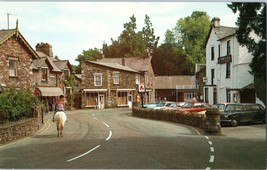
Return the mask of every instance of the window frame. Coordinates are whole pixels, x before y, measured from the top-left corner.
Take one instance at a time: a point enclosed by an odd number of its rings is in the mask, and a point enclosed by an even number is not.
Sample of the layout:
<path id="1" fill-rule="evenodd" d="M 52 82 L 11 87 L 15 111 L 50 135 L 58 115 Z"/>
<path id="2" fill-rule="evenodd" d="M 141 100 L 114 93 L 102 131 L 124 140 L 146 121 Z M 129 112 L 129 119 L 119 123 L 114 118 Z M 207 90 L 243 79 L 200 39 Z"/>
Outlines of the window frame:
<path id="1" fill-rule="evenodd" d="M 9 77 L 17 77 L 18 75 L 18 59 L 17 58 L 9 57 L 8 62 L 9 60 L 9 67 L 8 65 L 9 69 Z M 15 64 L 12 64 L 13 63 Z"/>
<path id="2" fill-rule="evenodd" d="M 113 72 L 113 84 L 120 84 L 120 72 Z"/>
<path id="3" fill-rule="evenodd" d="M 95 73 L 94 76 L 94 86 L 102 86 L 103 82 L 103 74 L 101 73 Z"/>
<path id="4" fill-rule="evenodd" d="M 41 70 L 41 81 L 44 82 L 48 81 L 48 68 L 46 67 L 42 67 Z M 45 71 L 45 72 L 44 73 L 44 71 Z"/>
<path id="5" fill-rule="evenodd" d="M 211 50 L 211 60 L 213 61 L 215 57 L 214 45 L 213 47 L 212 45 Z"/>
<path id="6" fill-rule="evenodd" d="M 226 78 L 230 78 L 231 76 L 231 64 L 232 63 L 228 62 L 226 64 Z"/>

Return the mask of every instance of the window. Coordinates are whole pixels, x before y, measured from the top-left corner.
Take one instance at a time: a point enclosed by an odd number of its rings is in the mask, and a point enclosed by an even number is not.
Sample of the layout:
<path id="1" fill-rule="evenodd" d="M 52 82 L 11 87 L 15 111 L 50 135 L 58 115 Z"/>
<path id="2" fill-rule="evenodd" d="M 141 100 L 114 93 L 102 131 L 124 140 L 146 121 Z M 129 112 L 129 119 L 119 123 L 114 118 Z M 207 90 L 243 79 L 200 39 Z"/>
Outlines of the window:
<path id="1" fill-rule="evenodd" d="M 115 84 L 119 84 L 120 75 L 119 72 L 113 72 L 113 83 Z"/>
<path id="2" fill-rule="evenodd" d="M 64 79 L 67 80 L 69 79 L 69 70 L 64 70 Z"/>
<path id="3" fill-rule="evenodd" d="M 40 80 L 45 81 L 49 80 L 48 79 L 48 71 L 47 70 L 49 69 L 45 68 L 41 68 L 42 74 L 42 79 Z"/>
<path id="4" fill-rule="evenodd" d="M 227 89 L 226 92 L 226 98 L 228 103 L 232 102 L 231 101 L 231 94 L 229 89 Z"/>
<path id="5" fill-rule="evenodd" d="M 218 45 L 218 59 L 220 56 L 220 45 Z"/>
<path id="6" fill-rule="evenodd" d="M 230 66 L 230 62 L 226 63 L 226 78 L 230 78 L 230 74 L 231 70 Z"/>
<path id="7" fill-rule="evenodd" d="M 211 47 L 211 60 L 214 60 L 214 47 Z"/>
<path id="8" fill-rule="evenodd" d="M 17 75 L 17 64 L 18 60 L 9 59 L 9 76 L 14 77 L 18 76 Z"/>
<path id="9" fill-rule="evenodd" d="M 127 105 L 127 92 L 125 92 L 119 91 L 118 94 L 118 98 L 117 103 L 118 101 L 118 106 Z"/>
<path id="10" fill-rule="evenodd" d="M 102 74 L 101 74 L 97 73 L 99 74 L 94 74 L 94 86 L 102 86 Z"/>
<path id="11" fill-rule="evenodd" d="M 215 69 L 211 69 L 211 85 L 215 84 L 214 83 L 215 73 Z"/>
<path id="12" fill-rule="evenodd" d="M 227 55 L 231 54 L 230 40 L 228 40 L 227 43 Z"/>
<path id="13" fill-rule="evenodd" d="M 139 84 L 140 82 L 140 75 L 138 74 L 136 74 L 136 78 L 135 81 L 136 79 L 136 84 Z"/>

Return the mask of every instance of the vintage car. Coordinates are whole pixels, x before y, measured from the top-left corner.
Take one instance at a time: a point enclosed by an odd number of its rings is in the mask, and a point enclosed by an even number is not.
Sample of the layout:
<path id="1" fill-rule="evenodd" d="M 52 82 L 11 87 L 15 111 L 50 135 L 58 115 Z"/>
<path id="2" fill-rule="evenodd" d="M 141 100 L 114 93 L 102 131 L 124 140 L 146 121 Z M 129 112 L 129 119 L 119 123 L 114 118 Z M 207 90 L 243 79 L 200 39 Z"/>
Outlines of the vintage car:
<path id="1" fill-rule="evenodd" d="M 194 103 L 185 103 L 179 110 L 179 111 L 186 112 L 202 112 L 204 113 L 207 109 L 207 107 L 212 107 L 208 104 L 203 102 L 198 102 Z"/>
<path id="2" fill-rule="evenodd" d="M 220 119 L 221 124 L 227 123 L 234 127 L 244 122 L 251 122 L 260 121 L 264 123 L 266 123 L 266 110 L 263 106 L 259 104 L 243 103 L 236 103 L 232 104 L 228 104 L 225 108 L 225 110 L 221 112 Z"/>

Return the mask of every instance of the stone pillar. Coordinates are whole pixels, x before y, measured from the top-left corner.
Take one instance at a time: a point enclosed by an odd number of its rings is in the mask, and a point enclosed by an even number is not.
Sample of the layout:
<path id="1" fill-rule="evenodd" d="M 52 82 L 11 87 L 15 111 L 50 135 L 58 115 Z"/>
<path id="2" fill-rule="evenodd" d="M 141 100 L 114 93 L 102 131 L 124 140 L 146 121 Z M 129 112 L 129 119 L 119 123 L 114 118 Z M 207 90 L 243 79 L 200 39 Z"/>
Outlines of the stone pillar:
<path id="1" fill-rule="evenodd" d="M 205 127 L 205 132 L 210 133 L 221 133 L 220 117 L 220 113 L 218 108 L 207 108 L 206 114 Z"/>

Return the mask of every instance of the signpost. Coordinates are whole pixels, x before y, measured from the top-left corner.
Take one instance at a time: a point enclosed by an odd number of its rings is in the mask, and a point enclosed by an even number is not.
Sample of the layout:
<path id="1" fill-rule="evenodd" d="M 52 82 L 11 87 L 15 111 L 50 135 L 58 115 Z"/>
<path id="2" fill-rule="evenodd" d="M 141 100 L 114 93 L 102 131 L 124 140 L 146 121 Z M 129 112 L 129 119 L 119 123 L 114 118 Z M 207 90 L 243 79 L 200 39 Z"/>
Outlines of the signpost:
<path id="1" fill-rule="evenodd" d="M 144 97 L 145 89 L 144 83 L 140 83 L 138 89 L 139 92 L 141 96 L 141 105 L 143 109 L 143 101 Z"/>

